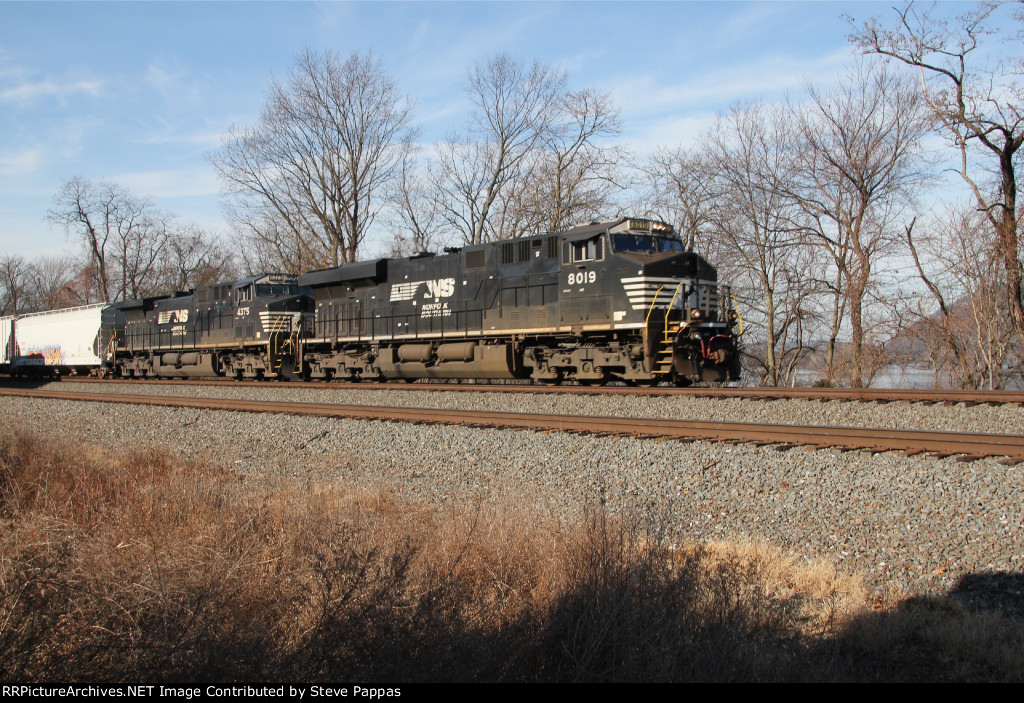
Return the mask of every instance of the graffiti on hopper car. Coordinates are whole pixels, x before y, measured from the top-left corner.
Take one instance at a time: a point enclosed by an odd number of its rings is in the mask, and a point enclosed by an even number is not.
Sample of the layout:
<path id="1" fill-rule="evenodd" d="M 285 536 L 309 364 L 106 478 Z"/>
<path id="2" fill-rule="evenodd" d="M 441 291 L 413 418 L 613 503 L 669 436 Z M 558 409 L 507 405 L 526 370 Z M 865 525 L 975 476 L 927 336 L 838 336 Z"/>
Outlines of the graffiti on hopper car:
<path id="1" fill-rule="evenodd" d="M 65 362 L 65 354 L 61 346 L 56 345 L 41 347 L 30 347 L 22 351 L 23 356 L 35 356 L 37 355 L 42 357 L 46 366 L 62 366 Z"/>

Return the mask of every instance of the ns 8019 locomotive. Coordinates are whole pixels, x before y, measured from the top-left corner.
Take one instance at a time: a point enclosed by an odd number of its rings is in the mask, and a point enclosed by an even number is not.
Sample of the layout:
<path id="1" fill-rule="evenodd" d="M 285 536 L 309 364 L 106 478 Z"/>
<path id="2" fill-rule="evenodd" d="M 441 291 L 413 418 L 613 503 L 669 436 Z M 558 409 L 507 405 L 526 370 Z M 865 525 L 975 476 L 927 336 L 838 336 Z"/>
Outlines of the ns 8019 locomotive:
<path id="1" fill-rule="evenodd" d="M 423 254 L 404 259 L 383 259 L 300 275 L 297 284 L 312 291 L 315 303 L 311 329 L 301 343 L 301 373 L 314 378 L 445 378 L 531 379 L 543 383 L 624 381 L 628 384 L 722 382 L 739 379 L 738 320 L 728 289 L 718 285 L 716 271 L 702 257 L 685 249 L 670 225 L 645 219 L 621 219 L 575 227 L 567 232 L 446 250 L 444 255 Z"/>
<path id="2" fill-rule="evenodd" d="M 127 317 L 119 335 L 114 323 L 111 345 L 118 375 L 269 377 L 368 380 L 406 379 L 531 379 L 541 383 L 621 381 L 630 384 L 721 382 L 739 379 L 738 337 L 742 327 L 727 287 L 719 286 L 715 269 L 696 253 L 686 251 L 669 224 L 636 218 L 592 223 L 562 233 L 452 249 L 441 255 L 423 253 L 407 258 L 364 261 L 293 277 L 270 275 L 154 301 L 131 301 L 114 306 Z"/>

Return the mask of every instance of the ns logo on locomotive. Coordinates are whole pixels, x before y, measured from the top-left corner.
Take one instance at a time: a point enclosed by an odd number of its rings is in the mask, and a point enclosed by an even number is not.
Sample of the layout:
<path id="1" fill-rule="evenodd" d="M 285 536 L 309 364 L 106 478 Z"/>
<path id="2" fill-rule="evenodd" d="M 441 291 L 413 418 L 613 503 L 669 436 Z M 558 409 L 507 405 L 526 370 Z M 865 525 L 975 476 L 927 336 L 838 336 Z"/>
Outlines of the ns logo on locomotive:
<path id="1" fill-rule="evenodd" d="M 299 275 L 268 274 L 164 297 L 125 301 L 103 306 L 94 345 L 100 373 L 125 377 L 209 377 L 379 380 L 398 379 L 525 379 L 554 384 L 564 380 L 592 384 L 620 381 L 630 384 L 721 382 L 739 380 L 739 336 L 743 330 L 728 287 L 718 285 L 716 270 L 698 254 L 686 250 L 670 225 L 646 219 L 623 218 L 577 226 L 566 232 L 445 250 L 445 254 L 422 253 L 406 258 L 365 261 Z"/>

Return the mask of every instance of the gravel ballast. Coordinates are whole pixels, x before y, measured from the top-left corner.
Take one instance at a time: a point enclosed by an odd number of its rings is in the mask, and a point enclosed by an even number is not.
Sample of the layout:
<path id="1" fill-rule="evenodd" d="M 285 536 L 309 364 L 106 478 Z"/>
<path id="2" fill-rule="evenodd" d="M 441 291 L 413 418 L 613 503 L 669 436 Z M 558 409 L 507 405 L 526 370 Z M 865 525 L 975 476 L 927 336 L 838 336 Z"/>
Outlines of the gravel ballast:
<path id="1" fill-rule="evenodd" d="M 928 405 L 922 403 L 894 402 L 884 404 L 835 401 L 824 402 L 795 400 L 754 401 L 736 398 L 721 399 L 680 396 L 645 396 L 587 395 L 405 390 L 400 388 L 370 386 L 365 390 L 348 388 L 326 389 L 303 388 L 300 384 L 269 384 L 260 387 L 223 385 L 223 386 L 146 383 L 103 384 L 102 392 L 181 396 L 405 407 L 611 416 L 624 417 L 811 425 L 1015 434 L 1024 434 L 1024 412 L 1019 405 L 988 406 Z M 100 392 L 97 385 L 65 381 L 44 386 L 69 391 Z"/>
<path id="2" fill-rule="evenodd" d="M 650 519 L 663 526 L 671 540 L 763 540 L 809 558 L 824 557 L 865 576 L 869 586 L 916 594 L 945 594 L 968 574 L 1016 573 L 1002 599 L 1011 609 L 1024 602 L 1015 588 L 1024 564 L 1024 465 L 1006 467 L 992 458 L 964 464 L 950 459 L 795 448 L 787 451 L 721 443 L 663 441 L 526 431 L 515 431 L 14 398 L 1 398 L 7 426 L 26 426 L 114 449 L 161 445 L 190 458 L 205 457 L 262 480 L 297 477 L 388 489 L 399 496 L 437 506 L 478 501 L 527 506 L 570 519 L 585 506 L 602 500 L 616 513 Z M 572 412 L 571 405 L 581 414 L 688 418 L 706 410 L 719 420 L 754 419 L 797 424 L 823 424 L 970 430 L 974 426 L 999 421 L 990 431 L 1020 433 L 1020 408 L 841 403 L 720 401 L 690 398 L 578 396 L 247 388 L 211 389 L 228 397 L 278 399 L 279 393 L 294 401 L 408 405 L 550 412 Z M 208 387 L 173 386 L 154 389 L 170 395 L 211 395 Z M 122 386 L 126 392 L 143 392 L 141 385 Z"/>

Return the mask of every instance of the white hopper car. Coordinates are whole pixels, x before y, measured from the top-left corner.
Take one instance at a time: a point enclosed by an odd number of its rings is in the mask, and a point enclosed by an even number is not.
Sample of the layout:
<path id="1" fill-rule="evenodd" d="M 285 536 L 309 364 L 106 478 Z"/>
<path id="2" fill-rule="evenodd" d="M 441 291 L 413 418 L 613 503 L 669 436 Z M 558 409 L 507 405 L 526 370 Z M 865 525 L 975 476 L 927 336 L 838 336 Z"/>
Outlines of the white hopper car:
<path id="1" fill-rule="evenodd" d="M 105 355 L 101 340 L 101 316 L 106 304 L 97 304 L 67 309 L 0 318 L 0 371 L 14 375 L 62 375 L 74 373 L 84 374 L 101 366 Z"/>

